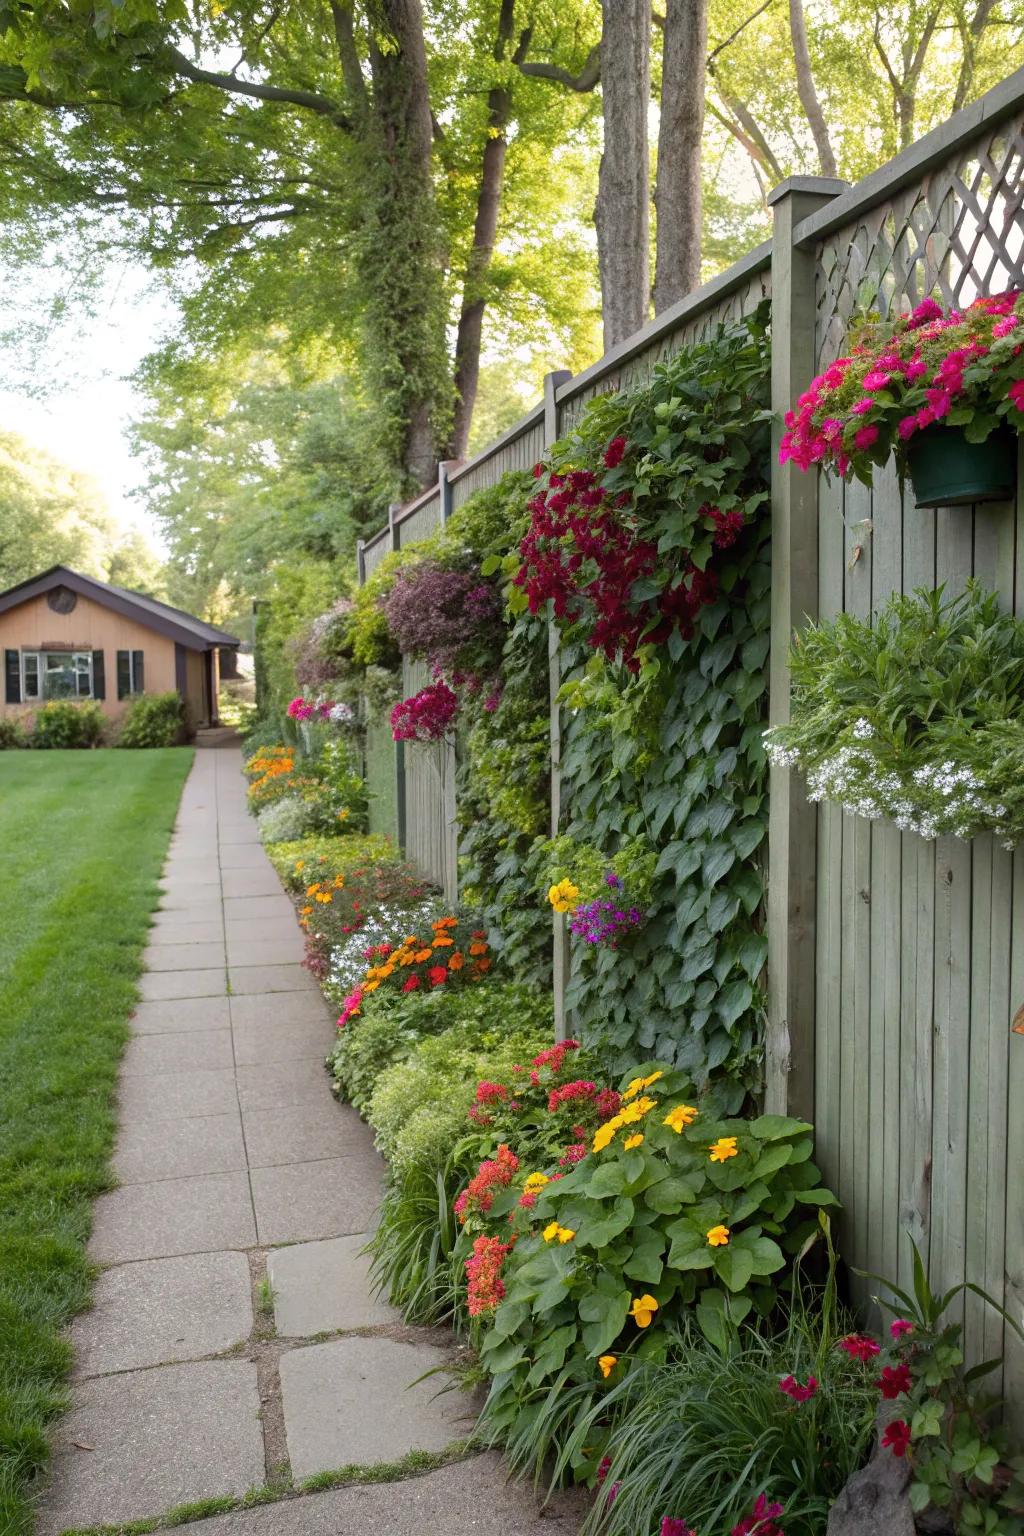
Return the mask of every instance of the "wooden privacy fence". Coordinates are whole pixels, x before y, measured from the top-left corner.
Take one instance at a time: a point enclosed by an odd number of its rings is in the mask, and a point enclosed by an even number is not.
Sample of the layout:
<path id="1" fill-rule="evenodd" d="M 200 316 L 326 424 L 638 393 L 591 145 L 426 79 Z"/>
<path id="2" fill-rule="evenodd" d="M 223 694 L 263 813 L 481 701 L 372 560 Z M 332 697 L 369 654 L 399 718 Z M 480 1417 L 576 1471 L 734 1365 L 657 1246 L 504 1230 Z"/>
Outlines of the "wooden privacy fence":
<path id="1" fill-rule="evenodd" d="M 770 786 L 766 1106 L 802 1114 L 816 1123 L 819 1162 L 844 1203 L 840 1241 L 850 1263 L 908 1282 L 911 1232 L 941 1289 L 970 1277 L 1024 1322 L 1024 1204 L 1016 1181 L 1024 1169 L 1024 1037 L 1010 1033 L 1011 1016 L 1024 1001 L 1024 861 L 985 838 L 933 841 L 807 803 L 799 776 L 773 767 Z M 903 312 L 931 292 L 952 305 L 1024 284 L 1024 71 L 1019 72 L 857 186 L 819 178 L 790 178 L 772 194 L 773 238 L 576 377 L 548 375 L 543 403 L 466 465 L 442 464 L 437 485 L 391 515 L 388 527 L 359 548 L 361 580 L 384 555 L 432 531 L 474 491 L 534 462 L 575 423 L 589 399 L 645 379 L 658 361 L 772 297 L 772 404 L 779 418 L 842 346 L 850 318 L 862 311 Z M 951 596 L 973 575 L 999 592 L 1007 609 L 1024 618 L 1024 483 L 1012 504 L 917 511 L 890 469 L 876 474 L 873 490 L 800 473 L 790 464 L 773 476 L 771 720 L 789 718 L 789 637 L 806 619 L 846 612 L 869 618 L 893 592 L 946 583 Z M 407 854 L 455 898 L 457 883 L 453 750 L 405 750 L 378 731 L 370 743 L 371 780 L 394 787 L 378 804 L 377 825 L 398 835 Z M 959 1307 L 972 1357 L 1006 1356 L 1004 1389 L 1019 1416 L 1024 1415 L 1024 1349 L 996 1314 L 971 1295 Z M 552 707 L 553 821 L 558 825 L 559 720 Z M 556 937 L 556 1007 L 565 976 L 564 938 Z M 402 676 L 407 694 L 424 682 L 423 672 L 406 662 Z"/>

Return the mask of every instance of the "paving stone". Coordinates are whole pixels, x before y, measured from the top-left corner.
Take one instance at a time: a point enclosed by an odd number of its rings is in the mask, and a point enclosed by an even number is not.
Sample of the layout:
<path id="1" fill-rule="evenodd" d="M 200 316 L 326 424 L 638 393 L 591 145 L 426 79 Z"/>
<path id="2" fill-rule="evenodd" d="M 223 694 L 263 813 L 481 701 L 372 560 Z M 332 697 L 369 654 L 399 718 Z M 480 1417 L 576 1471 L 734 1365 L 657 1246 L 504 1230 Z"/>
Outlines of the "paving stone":
<path id="1" fill-rule="evenodd" d="M 498 1453 L 485 1453 L 423 1475 L 383 1484 L 364 1483 L 217 1517 L 182 1528 L 199 1536 L 383 1536 L 533 1536 L 577 1536 L 589 1502 L 580 1491 L 553 1494 L 541 1509 L 528 1480 L 511 1480 Z"/>
<path id="2" fill-rule="evenodd" d="M 197 888 L 207 893 L 205 897 L 197 896 L 179 905 L 162 901 L 155 914 L 155 922 L 151 934 L 187 924 L 205 924 L 216 929 L 215 937 L 221 937 L 223 912 L 220 896 L 215 886 Z M 208 928 L 207 937 L 211 936 Z"/>
<path id="3" fill-rule="evenodd" d="M 157 1001 L 214 996 L 227 996 L 227 972 L 224 964 L 213 967 L 159 972 L 148 972 L 140 976 L 138 985 L 141 998 L 145 1001 Z"/>
<path id="4" fill-rule="evenodd" d="M 110 1263 L 256 1245 L 248 1178 L 243 1172 L 229 1172 L 151 1183 L 129 1185 L 100 1197 L 94 1208 L 94 1224 L 88 1252 L 95 1261 Z"/>
<path id="5" fill-rule="evenodd" d="M 227 958 L 229 969 L 257 967 L 261 968 L 300 963 L 304 958 L 306 951 L 304 939 L 297 929 L 290 933 L 282 927 L 276 939 L 228 938 L 227 943 Z"/>
<path id="6" fill-rule="evenodd" d="M 220 850 L 230 847 L 254 845 L 261 846 L 254 820 L 247 824 L 239 822 L 237 825 L 221 824 L 218 829 L 218 846 Z"/>
<path id="7" fill-rule="evenodd" d="M 291 1351 L 280 1357 L 280 1375 L 288 1449 L 293 1474 L 297 1479 L 342 1466 L 395 1460 L 413 1450 L 439 1451 L 468 1431 L 476 1416 L 451 1393 L 438 1394 L 444 1382 L 433 1377 L 425 1381 L 417 1379 L 443 1365 L 448 1357 L 441 1349 L 371 1336 L 346 1338 Z"/>
<path id="8" fill-rule="evenodd" d="M 232 1068 L 234 1064 L 230 1029 L 140 1035 L 129 1041 L 122 1060 L 121 1071 L 123 1077 L 146 1076 L 157 1073 L 186 1071 L 194 1069 L 214 1070 Z"/>
<path id="9" fill-rule="evenodd" d="M 303 965 L 294 964 L 259 964 L 231 967 L 228 972 L 231 993 L 241 995 L 276 992 L 288 992 L 300 990 L 317 991 L 316 983 L 311 974 Z"/>
<path id="10" fill-rule="evenodd" d="M 261 869 L 273 867 L 260 843 L 244 843 L 242 844 L 232 844 L 221 847 L 219 854 L 220 867 L 222 871 L 255 868 Z"/>
<path id="11" fill-rule="evenodd" d="M 275 1295 L 274 1308 L 278 1334 L 299 1337 L 326 1332 L 370 1327 L 401 1322 L 401 1313 L 376 1296 L 370 1280 L 370 1258 L 361 1252 L 368 1238 L 366 1233 L 316 1242 L 309 1242 L 273 1249 L 268 1255 L 268 1272 Z"/>
<path id="12" fill-rule="evenodd" d="M 200 1358 L 223 1352 L 248 1339 L 253 1323 L 250 1270 L 246 1255 L 237 1251 L 157 1259 L 116 1266 L 101 1272 L 95 1285 L 93 1309 L 77 1318 L 72 1327 L 76 1377 L 80 1378 Z"/>
<path id="13" fill-rule="evenodd" d="M 122 1185 L 246 1169 L 247 1161 L 240 1114 L 235 1110 L 222 1114 L 154 1120 L 148 1119 L 133 1120 L 121 1127 L 113 1162 L 114 1170 Z"/>
<path id="14" fill-rule="evenodd" d="M 207 855 L 200 856 L 180 855 L 172 855 L 164 862 L 163 877 L 167 879 L 178 878 L 199 884 L 219 884 L 218 858 L 213 851 Z"/>
<path id="15" fill-rule="evenodd" d="M 372 1132 L 351 1107 L 337 1105 L 329 1094 L 324 1094 L 320 1105 L 306 1104 L 289 1107 L 276 1106 L 270 1110 L 247 1109 L 243 1113 L 243 1125 L 249 1164 L 252 1168 L 266 1167 L 373 1152 Z"/>
<path id="16" fill-rule="evenodd" d="M 327 1018 L 290 1024 L 275 1024 L 263 1023 L 235 1025 L 232 1031 L 236 1065 L 256 1065 L 290 1061 L 310 1057 L 323 1061 L 332 1044 L 336 1026 L 332 1026 Z"/>
<path id="17" fill-rule="evenodd" d="M 221 881 L 222 890 L 225 898 L 243 898 L 265 896 L 279 896 L 282 892 L 282 885 L 272 865 L 267 861 L 266 866 L 241 869 L 233 868 L 226 868 L 222 870 Z"/>
<path id="18" fill-rule="evenodd" d="M 181 919 L 157 916 L 149 931 L 150 944 L 188 946 L 223 941 L 223 917 L 208 921 L 195 920 L 191 915 L 180 914 Z"/>
<path id="19" fill-rule="evenodd" d="M 226 914 L 225 931 L 228 944 L 241 942 L 255 945 L 276 943 L 286 939 L 293 939 L 304 953 L 304 935 L 298 926 L 295 908 L 287 897 L 281 896 L 276 901 L 283 909 L 276 914 L 270 913 L 264 916 L 234 917 Z"/>
<path id="20" fill-rule="evenodd" d="M 246 1361 L 217 1361 L 168 1366 L 81 1382 L 74 1389 L 74 1408 L 56 1427 L 54 1467 L 37 1516 L 37 1536 L 56 1536 L 63 1529 L 160 1515 L 173 1506 L 209 1497 L 243 1493 L 264 1480 L 264 1458 L 255 1365 Z"/>
<path id="21" fill-rule="evenodd" d="M 237 1066 L 235 1074 L 239 1102 L 243 1110 L 318 1103 L 330 1092 L 329 1081 L 321 1059 L 315 1057 L 267 1065 Z"/>
<path id="22" fill-rule="evenodd" d="M 289 1024 L 327 1021 L 336 1029 L 335 1010 L 330 1009 L 326 1001 L 317 990 L 234 995 L 230 999 L 231 1023 L 236 1026 L 248 1025 Z"/>
<path id="23" fill-rule="evenodd" d="M 229 1027 L 231 1021 L 230 1000 L 225 996 L 200 997 L 160 1001 L 142 1002 L 136 1008 L 131 1020 L 132 1027 L 136 1034 L 179 1033 Z"/>
<path id="24" fill-rule="evenodd" d="M 223 940 L 186 944 L 149 943 L 143 957 L 146 968 L 151 972 L 206 969 L 222 967 L 226 964 L 225 946 Z"/>
<path id="25" fill-rule="evenodd" d="M 159 1074 L 154 1076 L 122 1078 L 118 1088 L 118 1100 L 122 1125 L 139 1120 L 162 1120 L 222 1114 L 238 1107 L 234 1073 L 228 1069 Z"/>
<path id="26" fill-rule="evenodd" d="M 295 908 L 291 900 L 280 888 L 274 895 L 259 895 L 249 894 L 238 897 L 226 896 L 223 903 L 224 917 L 228 926 L 228 937 L 232 936 L 231 924 L 248 925 L 239 929 L 241 933 L 251 933 L 251 924 L 269 921 L 279 924 L 295 924 L 296 918 Z M 256 933 L 251 935 L 258 938 L 260 934 Z"/>
<path id="27" fill-rule="evenodd" d="M 250 1175 L 260 1244 L 291 1243 L 365 1232 L 372 1228 L 383 1185 L 383 1161 L 375 1154 L 354 1154 L 348 1157 L 253 1170 Z"/>
<path id="28" fill-rule="evenodd" d="M 186 910 L 195 902 L 204 903 L 219 899 L 220 889 L 220 880 L 216 877 L 201 881 L 173 876 L 168 876 L 164 873 L 160 879 L 161 903 L 161 910 Z"/>

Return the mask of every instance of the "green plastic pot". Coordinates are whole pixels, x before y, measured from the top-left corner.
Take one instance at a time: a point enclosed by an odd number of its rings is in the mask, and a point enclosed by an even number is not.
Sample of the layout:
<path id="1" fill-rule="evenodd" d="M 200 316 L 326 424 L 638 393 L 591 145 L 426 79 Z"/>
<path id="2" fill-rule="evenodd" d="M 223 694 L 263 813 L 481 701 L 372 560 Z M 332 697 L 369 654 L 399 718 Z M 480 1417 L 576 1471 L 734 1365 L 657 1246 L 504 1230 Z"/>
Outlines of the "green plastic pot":
<path id="1" fill-rule="evenodd" d="M 982 443 L 966 441 L 963 428 L 935 424 L 914 435 L 907 444 L 906 456 L 917 507 L 957 506 L 989 501 L 1003 501 L 1013 498 L 1017 477 L 1017 434 L 1005 427 L 998 428 Z"/>

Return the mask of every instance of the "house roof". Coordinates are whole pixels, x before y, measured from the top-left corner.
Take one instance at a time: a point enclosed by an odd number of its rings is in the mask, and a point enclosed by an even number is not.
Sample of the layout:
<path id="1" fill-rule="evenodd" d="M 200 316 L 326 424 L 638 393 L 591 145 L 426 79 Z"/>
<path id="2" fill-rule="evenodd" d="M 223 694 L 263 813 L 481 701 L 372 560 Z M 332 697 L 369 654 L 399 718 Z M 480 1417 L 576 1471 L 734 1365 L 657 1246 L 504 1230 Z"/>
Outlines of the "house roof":
<path id="1" fill-rule="evenodd" d="M 26 580 L 0 594 L 0 614 L 59 586 L 63 586 L 171 638 L 189 649 L 203 651 L 218 647 L 230 648 L 240 646 L 238 638 L 183 611 L 153 598 L 76 572 L 62 565 L 55 565 L 37 576 Z"/>

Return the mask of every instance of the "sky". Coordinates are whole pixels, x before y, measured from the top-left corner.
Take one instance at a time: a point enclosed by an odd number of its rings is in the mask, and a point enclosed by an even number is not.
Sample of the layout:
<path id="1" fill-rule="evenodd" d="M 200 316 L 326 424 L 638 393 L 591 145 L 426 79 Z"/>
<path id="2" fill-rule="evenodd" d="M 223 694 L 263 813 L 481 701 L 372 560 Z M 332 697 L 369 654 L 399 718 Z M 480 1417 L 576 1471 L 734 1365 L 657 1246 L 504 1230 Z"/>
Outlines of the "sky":
<path id="1" fill-rule="evenodd" d="M 0 379 L 0 426 L 19 433 L 55 457 L 96 479 L 114 516 L 128 527 L 137 526 L 163 554 L 159 531 L 132 492 L 142 481 L 142 465 L 131 456 L 126 429 L 144 404 L 128 376 L 173 325 L 176 312 L 169 298 L 141 267 L 126 265 L 111 270 L 90 318 L 75 312 L 65 325 L 53 327 L 22 356 L 22 367 Z M 52 291 L 51 273 L 41 268 L 35 281 L 31 273 L 19 283 L 21 304 L 32 306 L 32 295 L 46 295 Z M 47 309 L 45 300 L 39 304 L 40 320 Z"/>

